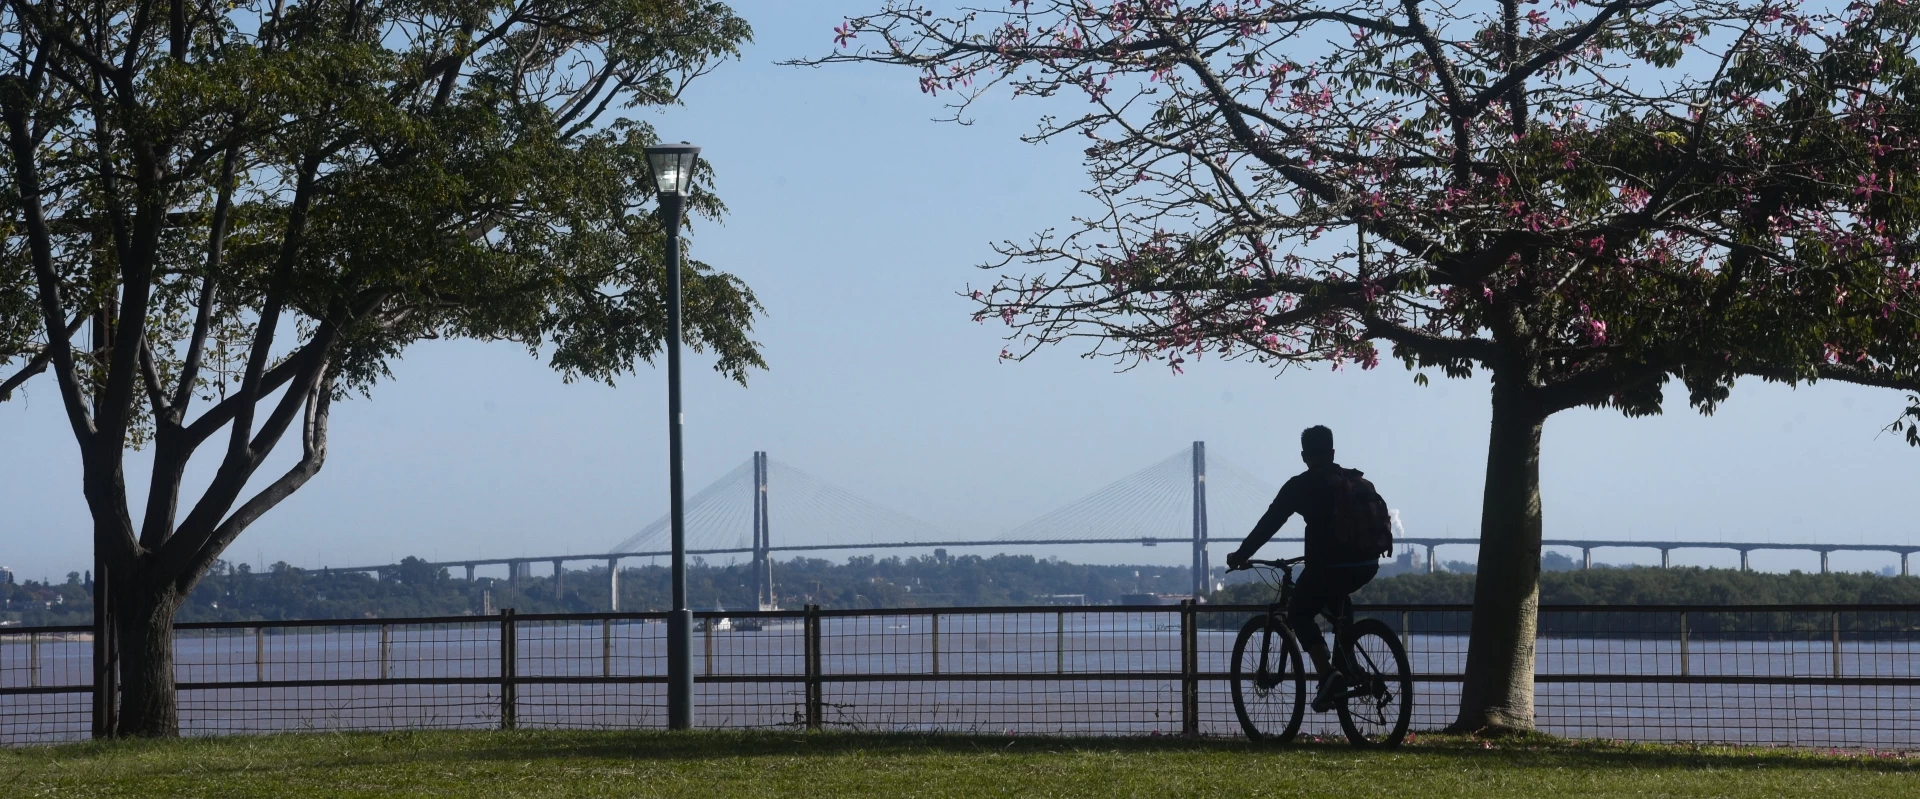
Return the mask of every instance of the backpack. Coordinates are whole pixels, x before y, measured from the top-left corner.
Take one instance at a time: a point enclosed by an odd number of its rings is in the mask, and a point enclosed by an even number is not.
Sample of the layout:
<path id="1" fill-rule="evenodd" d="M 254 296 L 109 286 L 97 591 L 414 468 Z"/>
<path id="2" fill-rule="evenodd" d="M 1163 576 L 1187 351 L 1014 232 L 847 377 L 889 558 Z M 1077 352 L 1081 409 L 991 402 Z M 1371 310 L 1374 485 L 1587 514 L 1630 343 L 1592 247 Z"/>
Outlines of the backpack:
<path id="1" fill-rule="evenodd" d="M 1331 520 L 1337 549 L 1345 555 L 1360 558 L 1375 558 L 1389 553 L 1392 548 L 1392 522 L 1388 507 L 1371 482 L 1365 479 L 1361 470 L 1335 469 L 1330 481 L 1333 498 Z"/>

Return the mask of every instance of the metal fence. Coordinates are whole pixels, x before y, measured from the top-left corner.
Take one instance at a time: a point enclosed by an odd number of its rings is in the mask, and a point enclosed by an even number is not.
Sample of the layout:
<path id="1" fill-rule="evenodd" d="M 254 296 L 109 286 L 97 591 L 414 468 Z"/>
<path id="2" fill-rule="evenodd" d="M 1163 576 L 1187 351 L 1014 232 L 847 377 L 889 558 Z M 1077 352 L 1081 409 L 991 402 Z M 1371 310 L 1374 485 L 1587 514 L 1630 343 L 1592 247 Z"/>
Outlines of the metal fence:
<path id="1" fill-rule="evenodd" d="M 696 613 L 696 725 L 712 727 L 1117 735 L 1175 734 L 1238 735 L 1225 673 L 1235 631 L 1259 607 L 1189 605 L 962 608 Z M 665 613 L 514 615 L 486 617 L 178 624 L 175 648 L 182 728 L 193 735 L 327 729 L 665 727 Z M 1920 605 L 1895 606 L 1544 606 L 1537 645 L 1536 720 L 1546 732 L 1576 737 L 1920 750 Z M 0 628 L 0 745 L 83 739 L 92 718 L 89 628 Z M 1414 729 L 1436 729 L 1453 720 L 1471 621 L 1468 606 L 1377 605 L 1358 608 L 1401 631 L 1417 677 Z M 1306 734 L 1338 736 L 1333 716 L 1310 714 Z"/>

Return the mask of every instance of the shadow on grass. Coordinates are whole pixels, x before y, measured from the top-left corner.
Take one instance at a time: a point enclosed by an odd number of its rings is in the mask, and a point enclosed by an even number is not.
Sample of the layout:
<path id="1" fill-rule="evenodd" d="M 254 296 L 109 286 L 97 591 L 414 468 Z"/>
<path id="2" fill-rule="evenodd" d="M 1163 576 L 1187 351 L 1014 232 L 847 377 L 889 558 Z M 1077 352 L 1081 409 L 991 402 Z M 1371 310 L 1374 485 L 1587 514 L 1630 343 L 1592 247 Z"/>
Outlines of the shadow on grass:
<path id="1" fill-rule="evenodd" d="M 194 759 L 194 755 L 246 750 L 293 765 L 360 766 L 400 763 L 492 761 L 558 761 L 661 762 L 768 758 L 913 757 L 952 755 L 1042 757 L 1061 754 L 1218 755 L 1300 759 L 1300 766 L 1337 760 L 1350 766 L 1354 758 L 1381 758 L 1383 767 L 1416 766 L 1597 769 L 1847 770 L 1920 774 L 1920 757 L 1765 748 L 1571 741 L 1536 735 L 1490 741 L 1466 736 L 1423 734 L 1413 744 L 1396 750 L 1356 750 L 1342 742 L 1260 745 L 1232 739 L 1192 739 L 1181 737 L 1075 737 L 870 733 L 587 731 L 427 732 L 390 733 L 314 733 L 166 741 L 85 743 L 38 750 L 57 759 L 96 758 L 105 760 L 160 753 Z M 219 772 L 225 764 L 199 761 L 196 771 Z"/>
<path id="2" fill-rule="evenodd" d="M 1343 742 L 1262 745 L 1234 739 L 1196 739 L 1174 736 L 1134 737 L 1073 737 L 879 733 L 707 732 L 676 734 L 651 731 L 532 731 L 473 735 L 461 746 L 436 745 L 434 733 L 401 733 L 392 759 L 509 760 L 578 759 L 628 761 L 663 761 L 777 757 L 908 757 L 932 755 L 1033 756 L 1068 753 L 1155 754 L 1211 754 L 1353 760 L 1354 756 L 1524 767 L 1684 769 L 1860 769 L 1897 772 L 1920 772 L 1920 758 L 1753 747 L 1735 747 L 1571 741 L 1542 735 L 1488 741 L 1470 736 L 1417 735 L 1414 744 L 1390 751 L 1357 750 Z"/>

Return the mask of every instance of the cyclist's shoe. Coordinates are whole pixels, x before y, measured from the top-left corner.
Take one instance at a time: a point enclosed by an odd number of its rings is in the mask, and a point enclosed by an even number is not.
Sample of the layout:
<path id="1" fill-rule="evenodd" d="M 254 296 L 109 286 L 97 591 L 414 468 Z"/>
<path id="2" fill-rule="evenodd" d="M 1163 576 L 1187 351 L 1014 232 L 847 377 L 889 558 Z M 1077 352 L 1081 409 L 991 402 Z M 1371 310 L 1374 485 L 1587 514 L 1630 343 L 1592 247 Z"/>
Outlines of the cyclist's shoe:
<path id="1" fill-rule="evenodd" d="M 1344 675 L 1337 669 L 1330 669 L 1321 679 L 1317 690 L 1311 702 L 1312 709 L 1318 713 L 1328 712 L 1333 706 L 1338 697 L 1344 681 Z"/>

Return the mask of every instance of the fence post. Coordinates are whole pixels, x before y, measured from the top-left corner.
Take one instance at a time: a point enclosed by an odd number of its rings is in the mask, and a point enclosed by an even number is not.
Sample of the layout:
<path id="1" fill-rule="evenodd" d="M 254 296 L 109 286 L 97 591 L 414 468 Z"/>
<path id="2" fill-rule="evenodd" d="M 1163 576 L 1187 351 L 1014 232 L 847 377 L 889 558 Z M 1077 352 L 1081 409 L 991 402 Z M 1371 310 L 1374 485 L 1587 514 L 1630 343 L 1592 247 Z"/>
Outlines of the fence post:
<path id="1" fill-rule="evenodd" d="M 931 673 L 936 675 L 940 673 L 940 617 L 939 613 L 932 613 L 931 618 Z"/>
<path id="2" fill-rule="evenodd" d="M 29 653 L 29 685 L 37 688 L 40 684 L 41 674 L 39 652 L 39 636 L 36 632 L 28 635 Z"/>
<path id="3" fill-rule="evenodd" d="M 1833 676 L 1837 678 L 1842 676 L 1842 656 L 1840 632 L 1840 611 L 1832 611 L 1831 617 Z"/>
<path id="4" fill-rule="evenodd" d="M 1683 610 L 1679 615 L 1679 639 L 1680 673 L 1684 677 L 1690 674 L 1689 640 L 1688 631 L 1688 614 Z"/>
<path id="5" fill-rule="evenodd" d="M 1197 635 L 1195 606 L 1193 600 L 1183 600 L 1180 607 L 1182 708 L 1182 731 L 1184 735 L 1197 736 L 1199 732 L 1198 716 Z"/>
<path id="6" fill-rule="evenodd" d="M 611 677 L 612 645 L 611 630 L 612 618 L 603 618 L 602 633 L 603 640 L 602 653 L 603 677 Z"/>
<path id="7" fill-rule="evenodd" d="M 255 676 L 256 682 L 264 682 L 265 635 L 263 627 L 254 627 L 255 657 Z"/>
<path id="8" fill-rule="evenodd" d="M 704 650 L 704 675 L 710 677 L 714 675 L 713 664 L 714 659 L 713 650 L 713 642 L 714 628 L 718 619 L 707 619 L 703 626 Z"/>
<path id="9" fill-rule="evenodd" d="M 805 629 L 806 707 L 805 712 L 806 729 L 816 731 L 822 728 L 821 639 L 821 622 L 818 605 L 806 604 Z"/>
<path id="10" fill-rule="evenodd" d="M 390 677 L 391 625 L 383 624 L 380 628 L 379 657 L 379 677 L 384 680 Z"/>
<path id="11" fill-rule="evenodd" d="M 500 613 L 500 705 L 501 727 L 504 731 L 516 728 L 517 702 L 517 642 L 513 608 L 501 608 Z"/>
<path id="12" fill-rule="evenodd" d="M 1065 647 L 1064 642 L 1064 611 L 1056 613 L 1056 673 L 1064 674 Z"/>
<path id="13" fill-rule="evenodd" d="M 1410 612 L 1403 610 L 1400 615 L 1400 636 L 1403 647 L 1408 653 L 1409 661 L 1412 657 Z"/>

